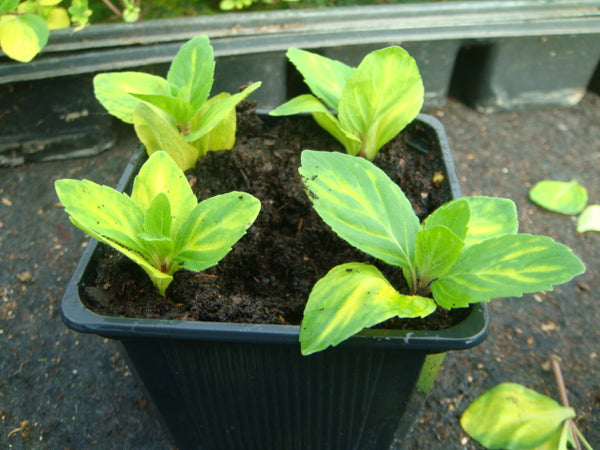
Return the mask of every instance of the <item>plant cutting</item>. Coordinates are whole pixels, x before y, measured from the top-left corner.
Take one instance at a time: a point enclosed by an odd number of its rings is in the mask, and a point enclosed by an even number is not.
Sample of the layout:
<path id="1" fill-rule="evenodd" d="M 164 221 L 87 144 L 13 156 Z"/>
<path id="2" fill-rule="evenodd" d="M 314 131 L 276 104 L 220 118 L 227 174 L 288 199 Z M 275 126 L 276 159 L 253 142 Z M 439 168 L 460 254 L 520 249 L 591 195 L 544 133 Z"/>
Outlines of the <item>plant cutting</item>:
<path id="1" fill-rule="evenodd" d="M 560 395 L 561 404 L 550 398 L 520 384 L 507 382 L 499 384 L 479 397 L 465 410 L 460 419 L 461 425 L 468 434 L 487 448 L 492 449 L 526 450 L 536 448 L 563 450 L 570 448 L 593 450 L 573 420 L 576 415 L 575 410 L 569 406 L 566 389 L 558 357 L 552 355 L 548 364 L 554 374 Z"/>
<path id="2" fill-rule="evenodd" d="M 286 54 L 302 75 L 312 94 L 305 94 L 294 98 L 274 109 L 270 114 L 275 116 L 311 113 L 317 123 L 335 137 L 344 147 L 348 154 L 362 156 L 370 160 L 374 159 L 381 147 L 394 137 L 417 116 L 423 104 L 424 88 L 416 62 L 404 49 L 394 46 L 372 52 L 364 58 L 357 68 L 353 68 L 339 61 L 333 60 L 298 48 L 290 48 Z"/>
<path id="3" fill-rule="evenodd" d="M 69 27 L 73 24 L 78 30 L 87 25 L 91 12 L 88 8 L 87 0 L 72 0 L 69 9 L 58 6 L 63 0 L 1 0 L 0 5 L 0 48 L 11 58 L 20 62 L 29 62 L 46 46 L 51 30 Z"/>
<path id="4" fill-rule="evenodd" d="M 64 179 L 56 181 L 55 185 L 58 196 L 73 224 L 91 236 L 119 251 L 136 263 L 146 272 L 161 295 L 164 295 L 176 271 L 183 269 L 200 272 L 218 263 L 244 234 L 255 219 L 260 209 L 260 201 L 252 196 L 242 192 L 231 192 L 208 199 L 198 203 L 184 174 L 166 152 L 159 151 L 152 154 L 135 178 L 131 197 L 106 186 L 102 186 L 87 180 L 76 180 Z"/>
<path id="5" fill-rule="evenodd" d="M 209 151 L 230 149 L 234 146 L 236 126 L 235 106 L 260 86 L 262 82 L 255 82 L 236 94 L 221 93 L 209 99 L 213 81 L 215 65 L 213 49 L 207 36 L 197 36 L 183 45 L 170 65 L 166 78 L 141 72 L 102 73 L 94 77 L 94 89 L 96 97 L 109 113 L 127 123 L 132 123 L 138 136 L 149 154 L 159 150 L 167 151 L 183 171 L 193 167 L 198 159 Z"/>
<path id="6" fill-rule="evenodd" d="M 302 353 L 307 355 L 338 344 L 356 333 L 393 317 L 426 317 L 439 306 L 448 309 L 465 307 L 500 297 L 518 297 L 523 294 L 552 289 L 554 285 L 566 282 L 585 271 L 584 265 L 570 249 L 548 237 L 517 233 L 518 223 L 516 208 L 512 200 L 480 196 L 455 199 L 437 209 L 421 225 L 403 191 L 382 171 L 369 161 L 340 153 L 305 150 L 302 154 L 301 174 L 309 197 L 316 211 L 335 233 L 360 250 L 401 270 L 408 289 L 408 294 L 398 292 L 374 266 L 364 263 L 350 263 L 337 266 L 315 284 L 307 303 L 300 333 Z"/>

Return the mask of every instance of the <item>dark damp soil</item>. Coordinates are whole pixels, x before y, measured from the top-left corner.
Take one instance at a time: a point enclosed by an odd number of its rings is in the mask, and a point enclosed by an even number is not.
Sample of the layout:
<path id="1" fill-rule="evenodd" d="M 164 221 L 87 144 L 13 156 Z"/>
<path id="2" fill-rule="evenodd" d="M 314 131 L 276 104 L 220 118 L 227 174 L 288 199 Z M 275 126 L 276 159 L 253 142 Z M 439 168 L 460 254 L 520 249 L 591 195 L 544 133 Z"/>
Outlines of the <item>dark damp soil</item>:
<path id="1" fill-rule="evenodd" d="M 97 272 L 87 280 L 83 290 L 86 306 L 102 315 L 146 318 L 298 325 L 302 319 L 303 310 L 312 286 L 333 267 L 344 262 L 361 261 L 375 264 L 400 291 L 407 292 L 406 284 L 399 269 L 377 261 L 355 249 L 335 235 L 313 210 L 298 172 L 301 151 L 306 148 L 344 151 L 338 142 L 316 125 L 312 117 L 274 118 L 257 114 L 251 104 L 245 103 L 238 110 L 238 129 L 236 146 L 230 151 L 209 152 L 187 176 L 199 200 L 234 190 L 248 192 L 261 200 L 261 212 L 247 233 L 218 265 L 201 273 L 180 270 L 176 274 L 164 298 L 158 295 L 147 275 L 132 262 L 105 246 L 100 247 L 102 256 L 97 258 Z M 446 178 L 439 147 L 431 130 L 427 131 L 422 123 L 415 123 L 407 132 L 385 146 L 374 161 L 402 188 L 422 218 L 451 198 L 449 184 Z M 388 322 L 386 326 L 420 329 L 439 329 L 453 325 L 463 318 L 466 310 L 450 313 L 441 309 L 429 318 Z M 416 140 L 419 144 L 420 152 L 409 148 Z"/>

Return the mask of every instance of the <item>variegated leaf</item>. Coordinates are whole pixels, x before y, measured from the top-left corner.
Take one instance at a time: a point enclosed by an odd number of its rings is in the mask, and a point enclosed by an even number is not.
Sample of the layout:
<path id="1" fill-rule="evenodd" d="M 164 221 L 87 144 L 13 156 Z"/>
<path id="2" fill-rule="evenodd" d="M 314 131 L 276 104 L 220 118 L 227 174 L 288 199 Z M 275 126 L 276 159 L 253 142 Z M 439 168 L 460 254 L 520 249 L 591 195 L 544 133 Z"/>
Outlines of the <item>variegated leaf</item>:
<path id="1" fill-rule="evenodd" d="M 353 73 L 355 69 L 341 62 L 307 51 L 295 48 L 289 48 L 286 54 L 288 58 L 294 65 L 300 73 L 304 76 L 304 80 L 313 94 L 326 104 L 331 109 L 336 111 L 346 82 Z"/>
<path id="2" fill-rule="evenodd" d="M 405 50 L 399 47 L 388 47 L 371 53 L 366 56 L 346 83 L 339 104 L 339 113 L 338 117 L 343 128 L 360 136 L 363 143 L 364 153 L 367 159 L 372 160 L 383 145 L 393 138 L 419 114 L 424 100 L 424 88 L 416 62 Z"/>
<path id="3" fill-rule="evenodd" d="M 171 64 L 167 76 L 170 87 L 170 95 L 181 99 L 190 104 L 193 110 L 199 109 L 204 102 L 208 99 L 213 83 L 215 64 L 214 53 L 207 36 L 201 35 L 186 42 L 180 49 Z"/>
<path id="4" fill-rule="evenodd" d="M 215 265 L 230 251 L 232 247 L 246 232 L 256 218 L 260 210 L 260 201 L 248 193 L 234 191 L 204 200 L 193 210 L 179 230 L 175 240 L 177 246 L 173 260 L 175 264 L 181 265 L 188 270 L 201 271 Z"/>
<path id="5" fill-rule="evenodd" d="M 470 218 L 468 224 L 468 231 L 465 240 L 466 247 L 483 241 L 492 238 L 510 234 L 516 234 L 518 230 L 518 219 L 516 206 L 512 200 L 504 198 L 491 197 L 485 196 L 475 196 L 471 197 L 462 197 L 460 200 L 469 202 Z"/>
<path id="6" fill-rule="evenodd" d="M 261 86 L 261 82 L 256 82 L 244 89 L 242 92 L 232 95 L 210 104 L 207 110 L 202 111 L 202 121 L 192 118 L 192 122 L 201 125 L 191 131 L 184 137 L 185 141 L 190 142 L 196 141 L 205 135 L 217 126 L 235 107 L 239 103 Z"/>
<path id="7" fill-rule="evenodd" d="M 185 141 L 175 124 L 168 121 L 163 112 L 152 106 L 139 102 L 134 111 L 134 127 L 137 135 L 146 148 L 147 153 L 151 155 L 155 152 L 163 150 L 168 153 L 171 158 L 176 162 L 180 169 L 184 171 L 194 167 L 199 157 L 199 150 L 191 144 Z"/>
<path id="8" fill-rule="evenodd" d="M 405 318 L 424 317 L 432 313 L 436 307 L 432 300 L 424 297 L 404 295 L 396 291 L 376 267 L 363 263 L 349 263 L 335 267 L 314 285 L 306 306 L 300 332 L 301 352 L 305 355 L 320 351 L 330 346 L 334 346 L 347 339 L 362 330 L 396 316 Z"/>
<path id="9" fill-rule="evenodd" d="M 552 240 L 548 237 L 525 234 L 516 234 L 493 238 L 471 246 L 465 249 L 452 268 L 442 277 L 432 283 L 431 288 L 436 303 L 446 308 L 465 307 L 471 303 L 488 301 L 492 298 L 507 297 L 519 297 L 525 293 L 552 290 L 553 286 L 566 282 L 585 271 L 585 267 L 569 248 Z"/>
<path id="10" fill-rule="evenodd" d="M 168 83 L 164 78 L 149 74 L 138 72 L 116 72 L 114 73 L 102 73 L 95 76 L 93 80 L 95 96 L 105 109 L 112 115 L 127 123 L 134 123 L 133 116 L 135 107 L 142 101 L 130 94 L 142 94 L 169 95 L 169 90 Z"/>
<path id="11" fill-rule="evenodd" d="M 419 221 L 409 201 L 399 187 L 389 179 L 386 174 L 367 160 L 337 152 L 324 152 L 304 150 L 301 157 L 302 164 L 299 170 L 311 201 L 318 214 L 340 237 L 359 249 L 390 264 L 414 271 L 412 264 L 416 234 L 420 229 Z"/>
<path id="12" fill-rule="evenodd" d="M 489 449 L 533 449 L 543 445 L 562 429 L 563 424 L 567 419 L 575 417 L 574 409 L 561 406 L 555 400 L 516 383 L 501 383 L 485 393 L 472 403 L 463 414 L 460 420 L 462 428 L 472 437 Z"/>
<path id="13" fill-rule="evenodd" d="M 174 235 L 198 203 L 185 175 L 172 158 L 165 151 L 159 151 L 152 154 L 143 166 L 134 180 L 131 197 L 143 210 L 149 210 L 156 197 L 161 194 L 165 194 L 168 199 L 169 207 L 170 226 Z M 163 220 L 158 218 L 154 221 Z"/>
<path id="14" fill-rule="evenodd" d="M 552 211 L 567 215 L 578 215 L 585 207 L 588 200 L 588 196 L 586 188 L 574 180 L 569 182 L 553 180 L 544 180 L 537 183 L 529 192 L 529 197 L 531 201 L 544 208 Z"/>

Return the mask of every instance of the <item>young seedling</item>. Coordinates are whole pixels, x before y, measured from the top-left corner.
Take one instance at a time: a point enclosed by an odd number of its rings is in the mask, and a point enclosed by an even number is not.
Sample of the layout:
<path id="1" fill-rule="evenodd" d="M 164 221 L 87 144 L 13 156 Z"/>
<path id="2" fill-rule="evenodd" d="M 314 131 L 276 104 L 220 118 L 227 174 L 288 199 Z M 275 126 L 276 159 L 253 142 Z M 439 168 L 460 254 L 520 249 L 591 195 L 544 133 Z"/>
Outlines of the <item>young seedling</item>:
<path id="1" fill-rule="evenodd" d="M 308 195 L 317 213 L 340 237 L 358 249 L 401 270 L 408 286 L 408 293 L 399 293 L 373 265 L 355 262 L 337 266 L 316 283 L 308 299 L 300 331 L 301 351 L 306 355 L 334 346 L 365 328 L 394 317 L 426 317 L 439 306 L 447 309 L 458 308 L 500 297 L 518 297 L 525 293 L 552 290 L 553 286 L 567 281 L 585 271 L 585 267 L 569 248 L 546 237 L 517 233 L 518 223 L 515 203 L 508 199 L 479 196 L 455 199 L 437 209 L 421 225 L 403 191 L 371 162 L 342 153 L 305 150 L 302 154 L 301 174 Z"/>
<path id="2" fill-rule="evenodd" d="M 109 113 L 127 123 L 133 123 L 137 134 L 149 154 L 162 149 L 170 154 L 182 170 L 194 167 L 198 158 L 213 150 L 224 150 L 232 148 L 235 142 L 236 121 L 235 106 L 260 86 L 260 82 L 254 83 L 235 95 L 221 93 L 209 99 L 213 81 L 215 65 L 213 50 L 207 36 L 198 36 L 183 45 L 170 65 L 166 78 L 139 72 L 124 72 L 99 74 L 94 79 L 95 96 Z"/>
<path id="3" fill-rule="evenodd" d="M 424 88 L 416 62 L 405 50 L 399 47 L 389 47 L 367 54 L 357 68 L 353 68 L 343 63 L 303 50 L 291 47 L 286 55 L 303 76 L 306 83 L 314 95 L 308 94 L 298 96 L 274 109 L 270 114 L 276 116 L 311 113 L 318 124 L 337 139 L 344 147 L 348 154 L 361 156 L 373 160 L 382 146 L 392 139 L 417 116 L 422 106 L 424 97 Z"/>
<path id="4" fill-rule="evenodd" d="M 489 449 L 529 450 L 533 448 L 559 450 L 566 450 L 570 448 L 593 450 L 573 420 L 576 415 L 574 409 L 569 406 L 564 383 L 558 360 L 553 354 L 549 363 L 557 381 L 561 399 L 561 405 L 551 398 L 516 383 L 501 383 L 485 393 L 477 399 L 465 410 L 460 420 L 462 428 L 473 438 Z"/>
<path id="5" fill-rule="evenodd" d="M 72 0 L 71 5 L 68 10 L 60 6 L 61 0 L 0 0 L 0 47 L 8 57 L 20 62 L 29 62 L 46 46 L 51 30 L 70 27 L 72 25 L 79 29 L 87 25 L 91 11 L 88 7 L 88 0 Z"/>
<path id="6" fill-rule="evenodd" d="M 89 235 L 119 251 L 136 263 L 149 275 L 160 294 L 164 295 L 176 271 L 183 269 L 199 272 L 217 264 L 243 235 L 258 215 L 260 208 L 260 201 L 249 194 L 241 192 L 231 192 L 213 197 L 198 203 L 183 172 L 166 152 L 158 151 L 151 155 L 134 180 L 131 196 L 86 180 L 63 179 L 56 181 L 55 186 L 59 198 L 73 223 Z"/>

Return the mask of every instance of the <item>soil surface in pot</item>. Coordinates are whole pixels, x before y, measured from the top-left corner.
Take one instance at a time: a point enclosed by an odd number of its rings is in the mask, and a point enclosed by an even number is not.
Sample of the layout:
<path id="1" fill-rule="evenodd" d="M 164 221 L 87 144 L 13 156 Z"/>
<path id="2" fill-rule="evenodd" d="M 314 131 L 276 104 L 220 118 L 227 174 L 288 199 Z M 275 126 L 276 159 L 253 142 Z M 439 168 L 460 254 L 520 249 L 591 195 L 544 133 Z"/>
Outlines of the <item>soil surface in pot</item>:
<path id="1" fill-rule="evenodd" d="M 338 142 L 316 125 L 312 117 L 274 118 L 257 114 L 251 104 L 245 103 L 238 108 L 238 128 L 236 145 L 233 150 L 210 152 L 187 175 L 199 200 L 234 190 L 248 192 L 261 200 L 261 212 L 253 225 L 227 256 L 216 266 L 201 273 L 180 270 L 167 290 L 166 298 L 159 295 L 146 274 L 135 263 L 102 244 L 96 271 L 85 280 L 84 301 L 89 308 L 102 315 L 144 318 L 299 325 L 305 304 L 313 285 L 333 267 L 344 262 L 360 261 L 374 263 L 399 291 L 408 292 L 400 270 L 377 261 L 338 238 L 314 211 L 304 189 L 298 170 L 302 149 L 344 151 Z M 402 188 L 421 219 L 452 197 L 437 142 L 421 122 L 415 122 L 381 150 L 374 162 Z M 438 307 L 438 312 L 424 319 L 387 321 L 386 326 L 420 329 L 441 329 L 461 321 L 467 310 L 449 313 Z"/>

